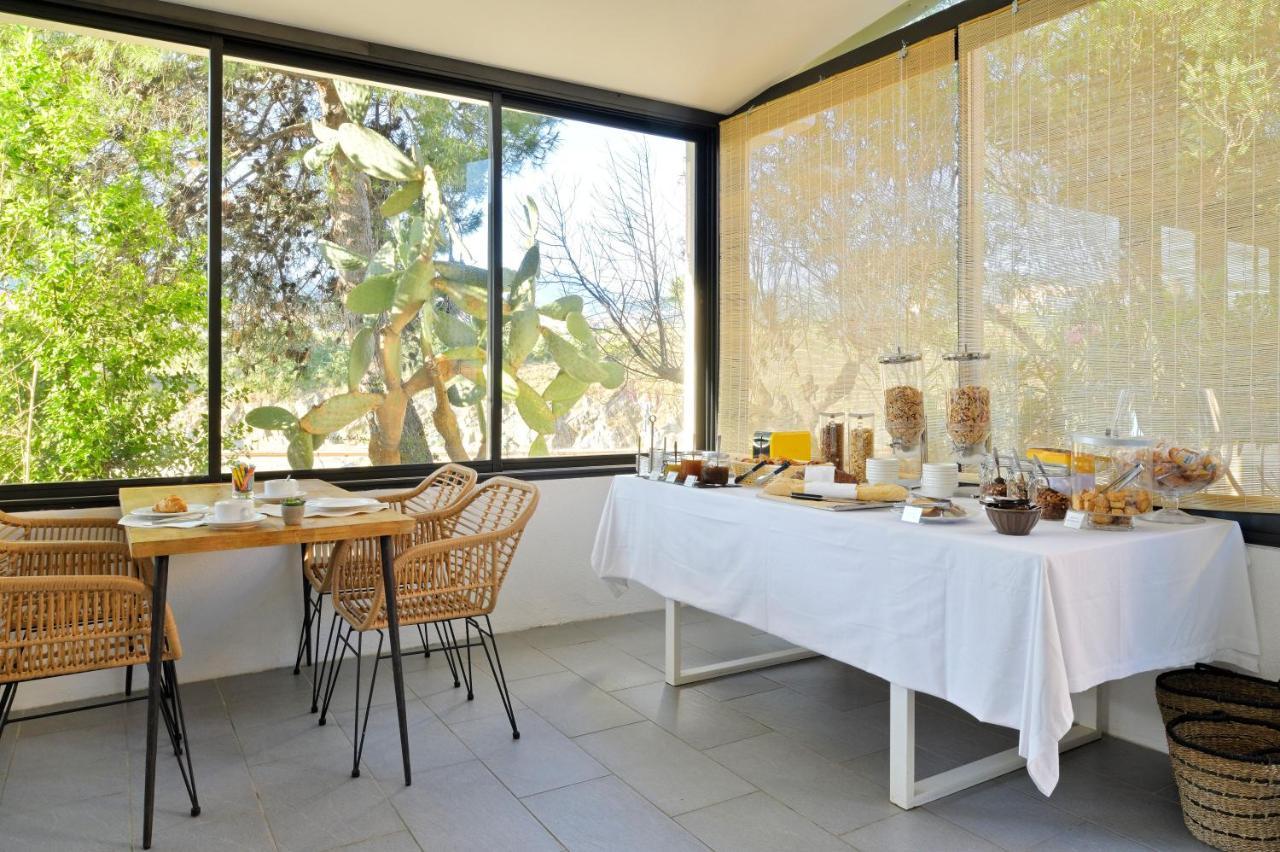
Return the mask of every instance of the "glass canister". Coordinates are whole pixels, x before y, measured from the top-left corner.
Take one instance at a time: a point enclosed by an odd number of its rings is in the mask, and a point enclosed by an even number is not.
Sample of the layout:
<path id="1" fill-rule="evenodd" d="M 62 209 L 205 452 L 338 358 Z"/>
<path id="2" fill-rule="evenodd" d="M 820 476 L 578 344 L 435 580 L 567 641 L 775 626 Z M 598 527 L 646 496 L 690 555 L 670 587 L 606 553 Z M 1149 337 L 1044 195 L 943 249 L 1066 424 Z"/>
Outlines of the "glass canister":
<path id="1" fill-rule="evenodd" d="M 850 474 L 855 482 L 862 483 L 866 481 L 866 460 L 874 456 L 874 412 L 852 412 L 847 414 L 849 426 L 847 435 L 845 471 Z"/>
<path id="2" fill-rule="evenodd" d="M 980 462 L 986 452 L 991 430 L 991 403 L 986 371 L 990 357 L 988 353 L 970 351 L 966 346 L 958 351 L 944 355 L 942 359 L 952 366 L 952 383 L 947 393 L 946 426 L 956 460 L 962 464 Z"/>
<path id="3" fill-rule="evenodd" d="M 926 419 L 922 387 L 921 356 L 919 352 L 904 351 L 900 346 L 893 351 L 879 356 L 885 415 L 885 428 L 890 437 L 890 447 L 898 457 L 917 454 L 926 428 Z"/>
<path id="4" fill-rule="evenodd" d="M 729 484 L 730 478 L 730 457 L 728 453 L 716 451 L 708 451 L 703 454 L 703 464 L 698 479 L 701 484 L 713 486 L 725 486 Z"/>
<path id="5" fill-rule="evenodd" d="M 1073 437 L 1071 464 L 1071 507 L 1087 514 L 1088 526 L 1093 529 L 1114 530 L 1132 530 L 1134 519 L 1150 511 L 1152 506 L 1151 479 L 1152 440 L 1142 436 L 1132 437 L 1077 432 Z"/>
<path id="6" fill-rule="evenodd" d="M 819 428 L 819 437 L 820 459 L 824 462 L 834 465 L 837 469 L 843 470 L 845 459 L 845 423 L 843 414 L 836 412 L 822 413 L 823 420 Z"/>

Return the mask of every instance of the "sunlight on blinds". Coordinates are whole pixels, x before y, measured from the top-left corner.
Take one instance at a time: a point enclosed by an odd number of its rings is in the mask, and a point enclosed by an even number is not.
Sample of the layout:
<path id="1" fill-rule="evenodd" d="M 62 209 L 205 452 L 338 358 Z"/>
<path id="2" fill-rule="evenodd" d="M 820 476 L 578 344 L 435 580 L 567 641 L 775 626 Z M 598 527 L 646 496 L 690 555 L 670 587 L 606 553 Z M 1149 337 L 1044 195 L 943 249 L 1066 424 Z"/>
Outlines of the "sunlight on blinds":
<path id="1" fill-rule="evenodd" d="M 754 429 L 814 429 L 824 411 L 876 411 L 879 446 L 885 448 L 877 356 L 897 345 L 924 349 L 933 453 L 941 458 L 943 372 L 938 356 L 956 341 L 957 96 L 952 33 L 910 46 L 905 56 L 894 55 L 833 77 L 721 124 L 720 176 L 721 231 L 719 429 L 727 450 L 746 451 Z"/>
<path id="2" fill-rule="evenodd" d="M 963 337 L 991 352 L 997 446 L 1063 446 L 1069 431 L 1104 427 L 1119 389 L 1133 388 L 1146 398 L 1143 429 L 1149 435 L 1173 434 L 1194 411 L 1188 397 L 1201 386 L 1216 390 L 1235 444 L 1232 476 L 1189 505 L 1271 510 L 1280 505 L 1280 109 L 1280 4 L 1253 0 L 1101 0 L 1087 5 L 1061 0 L 1030 0 L 960 27 L 961 142 L 966 194 L 961 232 L 961 327 Z"/>

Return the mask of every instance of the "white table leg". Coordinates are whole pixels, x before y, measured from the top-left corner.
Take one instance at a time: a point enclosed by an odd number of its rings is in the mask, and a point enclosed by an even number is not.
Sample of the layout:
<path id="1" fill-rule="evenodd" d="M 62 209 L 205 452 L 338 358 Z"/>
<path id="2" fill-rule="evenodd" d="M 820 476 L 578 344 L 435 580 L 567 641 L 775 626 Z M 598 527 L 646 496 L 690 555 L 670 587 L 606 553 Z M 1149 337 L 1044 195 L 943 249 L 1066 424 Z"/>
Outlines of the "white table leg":
<path id="1" fill-rule="evenodd" d="M 751 670 L 818 656 L 815 652 L 802 648 L 792 648 L 690 668 L 683 668 L 681 649 L 681 626 L 680 610 L 685 605 L 673 599 L 667 598 L 665 604 L 665 679 L 669 685 L 678 686 Z"/>
<path id="2" fill-rule="evenodd" d="M 890 698 L 890 801 L 904 809 L 911 809 L 1024 767 L 1026 762 L 1014 747 L 924 779 L 915 779 L 915 692 L 893 683 Z M 1098 687 L 1075 696 L 1077 721 L 1059 742 L 1059 751 L 1063 752 L 1100 739 Z"/>

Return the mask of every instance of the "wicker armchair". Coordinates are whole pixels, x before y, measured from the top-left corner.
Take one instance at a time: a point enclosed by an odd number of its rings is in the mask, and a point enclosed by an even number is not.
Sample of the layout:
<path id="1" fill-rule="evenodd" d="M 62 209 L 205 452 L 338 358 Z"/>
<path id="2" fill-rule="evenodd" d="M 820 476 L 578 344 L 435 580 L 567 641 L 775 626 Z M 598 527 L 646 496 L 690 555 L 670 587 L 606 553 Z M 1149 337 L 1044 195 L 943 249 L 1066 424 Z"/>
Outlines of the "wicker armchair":
<path id="1" fill-rule="evenodd" d="M 323 597 L 330 592 L 333 569 L 336 564 L 349 563 L 364 566 L 378 574 L 381 564 L 378 538 L 367 538 L 316 544 L 303 548 L 303 620 L 295 662 L 294 674 L 300 674 L 304 656 L 308 665 L 320 656 L 320 619 Z M 416 519 L 413 533 L 395 538 L 395 552 L 401 552 L 415 545 L 446 536 L 451 511 L 472 490 L 477 478 L 476 470 L 452 463 L 439 468 L 412 489 L 378 496 L 377 499 Z M 311 712 L 317 712 L 323 672 L 319 672 L 313 684 Z M 429 657 L 429 644 L 425 629 L 420 629 L 424 652 Z"/>
<path id="2" fill-rule="evenodd" d="M 34 541 L 79 541 L 126 542 L 125 531 L 114 518 L 71 516 L 47 516 L 17 515 L 0 511 L 0 540 Z"/>
<path id="3" fill-rule="evenodd" d="M 490 618 L 522 535 L 537 506 L 539 495 L 534 485 L 504 477 L 490 479 L 457 506 L 441 524 L 453 533 L 449 538 L 419 544 L 400 554 L 395 560 L 396 602 L 400 626 L 442 624 L 446 657 L 455 656 L 470 699 L 474 699 L 470 630 L 476 627 L 515 737 L 519 736 Z M 386 600 L 379 567 L 348 560 L 335 566 L 331 589 L 335 615 L 344 625 L 329 653 L 337 653 L 336 662 L 329 667 L 321 720 L 327 713 L 340 667 L 347 650 L 355 653 L 358 662 L 364 632 L 379 632 L 378 655 L 374 659 L 374 683 L 387 622 Z M 466 643 L 460 646 L 451 622 L 461 618 L 466 632 Z M 353 775 L 358 776 L 363 734 L 355 739 Z M 362 731 L 359 715 L 360 682 L 357 674 L 356 714 L 357 730 Z M 463 669 L 460 650 L 466 647 L 466 665 Z M 356 645 L 351 642 L 352 632 L 358 635 Z M 370 707 L 366 700 L 365 725 Z"/>
<path id="4" fill-rule="evenodd" d="M 138 577 L 112 572 L 129 560 L 125 546 L 105 543 L 74 545 L 47 543 L 33 546 L 47 548 L 45 563 L 56 562 L 55 553 L 70 546 L 77 554 L 76 566 L 81 572 L 0 576 L 0 737 L 8 722 L 19 684 L 32 680 L 149 663 L 151 622 L 151 591 Z M 198 815 L 199 807 L 175 664 L 182 654 L 177 628 L 170 611 L 165 611 L 165 646 L 160 681 L 152 686 L 161 690 L 161 712 L 190 798 L 193 816 Z"/>

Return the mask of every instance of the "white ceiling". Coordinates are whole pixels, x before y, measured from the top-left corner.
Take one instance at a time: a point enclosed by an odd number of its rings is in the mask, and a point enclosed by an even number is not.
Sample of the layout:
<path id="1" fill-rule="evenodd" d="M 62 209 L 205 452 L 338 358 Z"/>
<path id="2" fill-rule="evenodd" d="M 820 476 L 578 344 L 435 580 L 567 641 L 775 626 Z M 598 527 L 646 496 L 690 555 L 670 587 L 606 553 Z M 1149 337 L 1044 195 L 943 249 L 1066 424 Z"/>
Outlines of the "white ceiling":
<path id="1" fill-rule="evenodd" d="M 814 59 L 885 14 L 903 0 L 617 0 L 275 0 L 185 0 L 191 5 L 560 79 L 724 113 L 733 110 L 761 90 L 803 69 Z"/>

